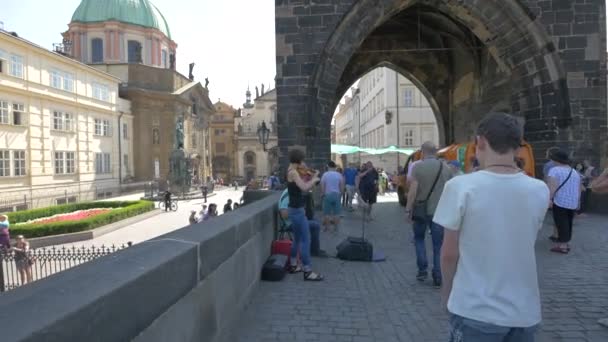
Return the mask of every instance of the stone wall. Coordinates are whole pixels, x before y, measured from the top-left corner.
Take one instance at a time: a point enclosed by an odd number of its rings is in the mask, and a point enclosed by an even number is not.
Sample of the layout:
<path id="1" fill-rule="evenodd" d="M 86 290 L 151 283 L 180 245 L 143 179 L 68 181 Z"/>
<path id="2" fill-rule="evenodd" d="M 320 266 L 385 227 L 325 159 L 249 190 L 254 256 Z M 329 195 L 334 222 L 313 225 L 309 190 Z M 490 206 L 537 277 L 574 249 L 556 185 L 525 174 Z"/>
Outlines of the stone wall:
<path id="1" fill-rule="evenodd" d="M 319 1 L 297 0 L 276 0 L 277 87 L 279 138 L 282 167 L 286 166 L 289 146 L 303 146 L 312 165 L 321 166 L 330 156 L 330 122 L 338 101 L 354 81 L 376 66 L 388 66 L 402 73 L 420 87 L 434 105 L 442 139 L 445 143 L 460 142 L 471 138 L 477 122 L 488 111 L 508 111 L 520 117 L 525 124 L 527 140 L 533 145 L 539 170 L 544 162 L 544 149 L 556 145 L 569 149 L 576 159 L 589 158 L 597 165 L 606 151 L 606 79 L 605 0 L 500 0 L 439 0 L 327 0 Z"/>
<path id="2" fill-rule="evenodd" d="M 148 342 L 163 341 L 223 341 L 226 332 L 247 303 L 260 278 L 260 270 L 269 253 L 277 216 L 276 205 L 279 195 L 275 194 L 211 221 L 185 228 L 49 277 L 45 279 L 0 295 L 0 319 L 3 327 L 19 327 L 14 329 L 2 329 L 2 342 L 31 341 L 144 341 Z"/>

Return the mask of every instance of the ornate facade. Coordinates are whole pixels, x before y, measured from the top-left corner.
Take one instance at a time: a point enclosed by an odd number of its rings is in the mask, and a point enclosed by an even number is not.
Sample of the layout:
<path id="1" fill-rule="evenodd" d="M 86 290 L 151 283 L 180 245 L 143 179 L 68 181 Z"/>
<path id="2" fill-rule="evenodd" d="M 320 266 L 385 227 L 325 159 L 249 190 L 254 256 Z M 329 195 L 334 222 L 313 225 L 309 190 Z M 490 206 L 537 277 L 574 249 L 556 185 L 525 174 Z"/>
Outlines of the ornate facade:
<path id="1" fill-rule="evenodd" d="M 213 176 L 216 178 L 222 178 L 226 182 L 231 182 L 235 174 L 236 143 L 235 134 L 235 117 L 237 114 L 237 110 L 225 103 L 219 101 L 214 105 L 216 113 L 211 117 L 210 124 L 211 150 L 213 166 Z"/>
<path id="2" fill-rule="evenodd" d="M 262 86 L 262 93 L 260 93 L 256 86 L 256 98 L 252 103 L 250 98 L 251 94 L 249 90 L 247 92 L 247 100 L 241 112 L 241 116 L 237 117 L 235 121 L 237 136 L 236 168 L 238 177 L 245 181 L 265 177 L 278 170 L 277 127 L 277 119 L 276 90 L 271 90 L 265 93 Z M 265 123 L 270 131 L 267 147 L 265 152 L 259 141 L 257 132 L 262 123 Z"/>

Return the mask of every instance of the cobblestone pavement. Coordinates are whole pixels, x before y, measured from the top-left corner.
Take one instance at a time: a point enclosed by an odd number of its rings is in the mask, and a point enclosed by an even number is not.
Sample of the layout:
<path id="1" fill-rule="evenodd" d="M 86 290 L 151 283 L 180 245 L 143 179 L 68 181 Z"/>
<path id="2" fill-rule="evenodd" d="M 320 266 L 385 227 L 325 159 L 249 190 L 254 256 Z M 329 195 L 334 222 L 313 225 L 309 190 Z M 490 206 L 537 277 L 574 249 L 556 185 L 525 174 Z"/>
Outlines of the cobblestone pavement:
<path id="1" fill-rule="evenodd" d="M 313 268 L 323 273 L 327 279 L 320 283 L 303 282 L 302 275 L 289 275 L 282 283 L 262 282 L 248 307 L 243 313 L 230 341 L 256 342 L 293 341 L 343 341 L 362 342 L 369 341 L 390 342 L 394 341 L 435 342 L 447 340 L 447 317 L 439 307 L 439 292 L 428 282 L 420 284 L 415 279 L 415 255 L 410 226 L 404 223 L 402 210 L 393 198 L 383 197 L 375 210 L 375 219 L 366 232 L 374 247 L 385 252 L 388 258 L 386 262 L 372 263 L 346 262 L 333 258 L 325 259 L 313 258 Z M 608 342 L 608 329 L 596 324 L 599 318 L 608 316 L 608 218 L 596 216 L 586 216 L 576 220 L 571 255 L 558 255 L 549 252 L 550 242 L 547 238 L 552 228 L 548 219 L 536 245 L 544 315 L 544 321 L 536 341 L 583 341 Z M 326 233 L 322 234 L 322 248 L 335 255 L 335 246 L 347 235 L 360 234 L 361 224 L 359 213 L 347 213 L 339 234 Z"/>

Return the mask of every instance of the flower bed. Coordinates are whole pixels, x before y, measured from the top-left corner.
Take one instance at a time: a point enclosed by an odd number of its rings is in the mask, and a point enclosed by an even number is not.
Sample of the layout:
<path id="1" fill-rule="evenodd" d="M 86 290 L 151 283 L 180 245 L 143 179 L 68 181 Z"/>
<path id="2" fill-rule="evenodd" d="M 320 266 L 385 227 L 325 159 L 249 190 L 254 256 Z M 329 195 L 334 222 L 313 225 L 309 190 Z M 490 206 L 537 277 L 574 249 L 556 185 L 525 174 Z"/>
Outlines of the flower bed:
<path id="1" fill-rule="evenodd" d="M 10 231 L 12 236 L 21 235 L 30 238 L 47 236 L 84 231 L 89 230 L 112 223 L 150 211 L 154 209 L 154 202 L 144 201 L 136 201 L 114 202 L 88 202 L 62 205 L 50 207 L 16 212 L 7 214 L 11 223 Z"/>
<path id="2" fill-rule="evenodd" d="M 54 215 L 49 217 L 40 218 L 21 223 L 17 223 L 16 225 L 30 224 L 34 223 L 41 224 L 46 224 L 54 222 L 58 222 L 73 221 L 81 220 L 85 219 L 109 212 L 113 208 L 96 208 L 90 209 L 76 211 L 71 213 L 59 214 Z"/>

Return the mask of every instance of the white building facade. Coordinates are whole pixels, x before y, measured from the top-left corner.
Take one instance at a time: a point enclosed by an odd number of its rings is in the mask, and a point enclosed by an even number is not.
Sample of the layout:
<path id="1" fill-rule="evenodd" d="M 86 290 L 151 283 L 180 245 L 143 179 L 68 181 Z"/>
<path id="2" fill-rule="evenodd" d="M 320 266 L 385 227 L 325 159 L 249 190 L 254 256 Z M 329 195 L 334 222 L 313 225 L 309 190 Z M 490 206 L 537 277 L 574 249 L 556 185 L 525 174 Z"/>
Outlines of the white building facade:
<path id="1" fill-rule="evenodd" d="M 120 79 L 0 30 L 0 194 L 0 212 L 65 203 L 104 197 L 132 174 L 132 117 L 130 113 L 130 102 L 117 97 Z"/>
<path id="2" fill-rule="evenodd" d="M 278 146 L 277 123 L 277 103 L 276 90 L 273 89 L 261 94 L 252 103 L 250 97 L 251 92 L 247 91 L 247 101 L 241 111 L 241 116 L 235 119 L 235 126 L 237 143 L 236 150 L 236 163 L 237 177 L 247 182 L 253 179 L 259 179 L 263 177 L 267 177 L 278 169 Z M 257 132 L 259 127 L 264 123 L 270 131 L 268 142 L 265 151 L 259 141 Z"/>
<path id="3" fill-rule="evenodd" d="M 402 148 L 418 149 L 424 141 L 430 141 L 439 144 L 439 134 L 434 112 L 425 96 L 411 81 L 389 68 L 381 67 L 373 70 L 361 78 L 358 85 L 358 89 L 351 89 L 351 95 L 345 97 L 345 102 L 340 108 L 336 117 L 337 139 L 347 145 L 360 146 L 366 148 L 382 148 L 390 146 L 396 146 Z M 406 156 L 395 153 L 380 155 L 371 155 L 363 153 L 346 156 L 347 164 L 372 161 L 376 167 L 382 168 L 389 172 L 396 171 L 398 166 L 405 164 Z M 360 122 L 358 116 L 360 112 Z"/>

